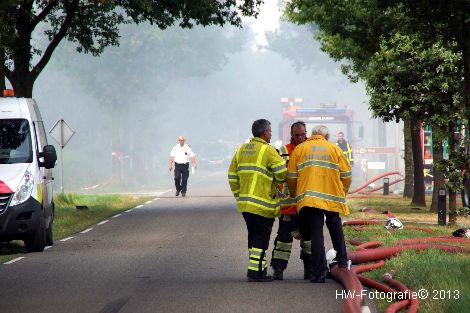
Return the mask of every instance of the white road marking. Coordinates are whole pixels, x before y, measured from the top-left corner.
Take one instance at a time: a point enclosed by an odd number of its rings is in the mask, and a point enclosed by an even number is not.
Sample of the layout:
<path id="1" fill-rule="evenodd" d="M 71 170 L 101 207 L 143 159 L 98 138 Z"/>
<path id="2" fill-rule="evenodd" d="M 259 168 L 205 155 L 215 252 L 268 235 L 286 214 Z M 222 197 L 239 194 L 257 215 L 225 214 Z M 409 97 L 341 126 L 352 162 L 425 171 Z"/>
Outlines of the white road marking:
<path id="1" fill-rule="evenodd" d="M 46 246 L 44 249 L 46 250 L 52 248 L 52 246 Z"/>
<path id="2" fill-rule="evenodd" d="M 105 220 L 101 222 L 96 225 L 102 225 L 108 222 L 110 220 Z"/>
<path id="3" fill-rule="evenodd" d="M 116 218 L 122 215 L 123 214 L 117 214 L 112 217 L 112 218 Z"/>
<path id="4" fill-rule="evenodd" d="M 149 201 L 145 202 L 145 204 L 149 204 L 153 202 L 152 201 Z"/>
<path id="5" fill-rule="evenodd" d="M 161 198 L 156 197 L 158 198 L 154 198 L 153 201 L 159 200 Z"/>
<path id="6" fill-rule="evenodd" d="M 75 237 L 72 236 L 71 237 L 67 237 L 63 239 L 59 240 L 62 242 L 68 241 L 69 240 Z"/>
<path id="7" fill-rule="evenodd" d="M 80 232 L 80 233 L 84 234 L 91 231 L 92 229 L 93 231 L 93 228 L 89 228 L 87 229 L 86 229 Z"/>
<path id="8" fill-rule="evenodd" d="M 134 207 L 137 209 L 143 207 L 143 205 L 139 205 L 139 206 Z"/>
<path id="9" fill-rule="evenodd" d="M 25 257 L 19 257 L 17 258 L 16 258 L 7 262 L 6 262 L 2 264 L 8 265 L 18 261 L 24 258 Z"/>
<path id="10" fill-rule="evenodd" d="M 129 209 L 124 212 L 127 213 L 128 213 L 132 211 L 134 209 Z"/>

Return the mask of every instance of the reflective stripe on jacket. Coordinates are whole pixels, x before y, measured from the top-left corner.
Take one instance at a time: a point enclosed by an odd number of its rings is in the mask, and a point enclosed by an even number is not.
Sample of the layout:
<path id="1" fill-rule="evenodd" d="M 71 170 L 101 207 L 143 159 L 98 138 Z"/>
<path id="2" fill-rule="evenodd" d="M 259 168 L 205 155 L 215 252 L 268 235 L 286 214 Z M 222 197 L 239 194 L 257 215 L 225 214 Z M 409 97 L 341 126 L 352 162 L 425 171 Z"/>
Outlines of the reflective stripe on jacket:
<path id="1" fill-rule="evenodd" d="M 242 145 L 238 148 L 231 162 L 228 173 L 230 187 L 236 199 L 239 212 L 248 212 L 269 218 L 273 218 L 280 215 L 279 198 L 276 191 L 276 185 L 279 185 L 286 181 L 287 171 L 285 161 L 278 153 L 276 149 L 260 138 L 254 137 L 250 142 Z"/>
<path id="2" fill-rule="evenodd" d="M 341 145 L 337 142 L 336 144 L 342 149 L 344 155 L 349 162 L 352 163 L 354 162 L 353 156 L 352 149 L 349 143 L 347 142 L 346 141 L 346 145 Z"/>
<path id="3" fill-rule="evenodd" d="M 295 191 L 298 211 L 307 206 L 334 212 L 338 212 L 345 215 L 349 213 L 345 197 L 350 186 L 352 177 L 350 164 L 344 155 L 341 149 L 336 145 L 327 141 L 323 136 L 314 135 L 298 146 L 294 150 L 290 157 L 287 182 L 291 193 Z"/>
<path id="4" fill-rule="evenodd" d="M 280 191 L 286 196 L 281 199 L 280 204 L 281 210 L 281 214 L 288 215 L 298 214 L 297 210 L 295 196 L 290 194 L 289 189 L 286 182 L 279 187 Z M 280 154 L 288 164 L 290 154 L 291 154 L 295 147 L 292 142 L 286 145 L 285 145 L 280 148 Z"/>

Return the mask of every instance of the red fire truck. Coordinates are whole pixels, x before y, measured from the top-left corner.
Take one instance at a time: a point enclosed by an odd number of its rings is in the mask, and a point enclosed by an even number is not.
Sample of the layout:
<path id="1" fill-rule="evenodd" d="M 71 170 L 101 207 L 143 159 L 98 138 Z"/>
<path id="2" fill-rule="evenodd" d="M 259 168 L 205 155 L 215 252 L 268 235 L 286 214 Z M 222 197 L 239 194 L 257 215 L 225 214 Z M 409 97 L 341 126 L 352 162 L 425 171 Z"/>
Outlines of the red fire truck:
<path id="1" fill-rule="evenodd" d="M 347 141 L 354 147 L 358 141 L 362 140 L 363 134 L 363 128 L 360 122 L 354 122 L 353 118 L 354 112 L 346 107 L 339 108 L 335 105 L 322 105 L 318 107 L 310 108 L 305 108 L 295 105 L 290 105 L 282 111 L 283 117 L 283 121 L 279 131 L 281 131 L 280 138 L 283 144 L 289 143 L 290 139 L 290 126 L 296 121 L 301 120 L 305 122 L 307 127 L 307 134 L 310 135 L 313 127 L 322 124 L 327 126 L 331 135 L 330 141 L 336 141 L 337 132 L 343 132 Z"/>

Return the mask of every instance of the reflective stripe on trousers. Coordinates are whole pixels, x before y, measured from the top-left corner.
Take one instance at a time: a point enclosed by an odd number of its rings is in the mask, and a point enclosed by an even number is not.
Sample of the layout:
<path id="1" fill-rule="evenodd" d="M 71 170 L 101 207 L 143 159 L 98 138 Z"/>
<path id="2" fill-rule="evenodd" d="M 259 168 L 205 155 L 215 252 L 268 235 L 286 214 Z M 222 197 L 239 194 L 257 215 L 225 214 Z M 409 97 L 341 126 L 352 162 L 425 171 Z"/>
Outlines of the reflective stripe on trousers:
<path id="1" fill-rule="evenodd" d="M 264 271 L 267 267 L 266 258 L 266 250 L 261 249 L 253 247 L 253 248 L 249 249 L 249 259 L 248 270 L 259 272 L 260 272 Z"/>

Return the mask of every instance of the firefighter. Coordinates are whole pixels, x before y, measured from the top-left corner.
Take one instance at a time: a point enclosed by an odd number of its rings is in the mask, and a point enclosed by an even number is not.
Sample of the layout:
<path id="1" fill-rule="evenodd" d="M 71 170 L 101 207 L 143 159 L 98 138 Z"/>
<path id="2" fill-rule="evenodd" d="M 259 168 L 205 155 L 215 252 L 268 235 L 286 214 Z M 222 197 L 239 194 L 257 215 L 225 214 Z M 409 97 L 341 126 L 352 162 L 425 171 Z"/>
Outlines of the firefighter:
<path id="1" fill-rule="evenodd" d="M 288 165 L 288 174 L 287 183 L 291 193 L 296 194 L 297 208 L 299 212 L 300 235 L 305 239 L 311 239 L 312 265 L 313 276 L 310 282 L 319 283 L 324 283 L 328 270 L 325 253 L 323 231 L 323 227 L 325 220 L 332 241 L 333 247 L 336 251 L 336 258 L 329 268 L 335 264 L 342 268 L 347 268 L 347 255 L 341 219 L 339 214 L 348 215 L 349 211 L 345 198 L 351 183 L 351 167 L 338 145 L 328 142 L 329 136 L 328 127 L 321 125 L 315 127 L 312 132 L 312 136 L 294 150 L 290 157 Z"/>
<path id="2" fill-rule="evenodd" d="M 249 258 L 247 276 L 248 282 L 269 282 L 273 280 L 272 276 L 267 275 L 266 253 L 269 244 L 274 218 L 280 216 L 279 199 L 276 186 L 286 182 L 287 170 L 285 162 L 273 146 L 269 145 L 272 134 L 270 121 L 263 119 L 254 121 L 252 128 L 253 138 L 247 143 L 240 146 L 237 150 L 231 162 L 228 173 L 229 184 L 236 200 L 238 209 L 242 214 L 248 230 L 248 246 Z"/>
<path id="3" fill-rule="evenodd" d="M 303 240 L 299 234 L 298 217 L 295 199 L 295 195 L 291 195 L 286 184 L 282 186 L 283 196 L 281 200 L 281 216 L 279 219 L 279 228 L 274 243 L 274 248 L 272 253 L 271 264 L 274 273 L 273 278 L 276 280 L 283 280 L 283 273 L 287 266 L 291 253 L 293 238 L 300 240 L 301 253 L 299 257 L 303 260 L 304 268 L 304 279 L 311 279 L 311 242 Z M 281 155 L 288 163 L 290 155 L 296 146 L 302 143 L 306 140 L 306 124 L 300 120 L 291 125 L 291 138 L 290 143 L 285 145 L 280 148 Z"/>
<path id="4" fill-rule="evenodd" d="M 352 149 L 349 143 L 345 140 L 343 132 L 338 132 L 337 137 L 337 143 L 336 143 L 341 149 L 346 158 L 349 162 L 351 166 L 354 166 L 354 161 Z"/>

